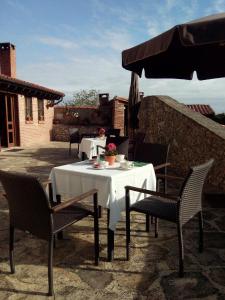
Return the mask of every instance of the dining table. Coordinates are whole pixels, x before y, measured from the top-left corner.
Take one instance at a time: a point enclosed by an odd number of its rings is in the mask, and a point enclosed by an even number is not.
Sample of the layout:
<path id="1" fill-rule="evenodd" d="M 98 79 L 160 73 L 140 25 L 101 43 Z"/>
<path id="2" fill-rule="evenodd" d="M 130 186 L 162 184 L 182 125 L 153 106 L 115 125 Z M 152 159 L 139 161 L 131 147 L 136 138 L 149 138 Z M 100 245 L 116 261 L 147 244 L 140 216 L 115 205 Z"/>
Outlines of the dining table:
<path id="1" fill-rule="evenodd" d="M 113 260 L 114 246 L 114 233 L 116 230 L 116 225 L 121 219 L 121 214 L 125 209 L 125 186 L 130 185 L 156 191 L 156 178 L 154 169 L 152 164 L 148 163 L 143 163 L 133 162 L 133 166 L 126 169 L 122 169 L 119 162 L 116 162 L 111 166 L 104 168 L 96 168 L 87 160 L 69 164 L 55 167 L 52 169 L 49 177 L 52 183 L 53 200 L 57 200 L 57 195 L 73 197 L 86 192 L 94 188 L 98 190 L 98 202 L 101 207 L 106 208 L 108 212 L 107 229 L 108 237 L 107 252 L 109 261 Z M 130 192 L 130 198 L 131 204 L 139 200 L 143 199 L 144 195 L 136 192 Z"/>
<path id="2" fill-rule="evenodd" d="M 88 138 L 82 138 L 79 148 L 78 158 L 83 159 L 85 153 L 88 159 L 90 159 L 94 156 L 97 156 L 97 146 L 101 146 L 103 148 L 100 148 L 100 153 L 98 154 L 100 154 L 105 150 L 103 149 L 106 145 L 106 137 L 100 137 L 90 138 L 86 137 Z"/>

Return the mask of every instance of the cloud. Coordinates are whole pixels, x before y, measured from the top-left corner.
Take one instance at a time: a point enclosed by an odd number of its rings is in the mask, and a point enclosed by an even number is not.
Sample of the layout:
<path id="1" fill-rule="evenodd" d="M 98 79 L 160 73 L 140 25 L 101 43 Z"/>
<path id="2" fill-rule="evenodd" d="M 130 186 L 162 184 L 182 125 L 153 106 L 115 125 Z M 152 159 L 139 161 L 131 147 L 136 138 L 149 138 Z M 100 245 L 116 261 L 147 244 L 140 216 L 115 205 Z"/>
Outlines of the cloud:
<path id="1" fill-rule="evenodd" d="M 38 40 L 40 42 L 47 45 L 61 47 L 59 48 L 69 49 L 73 49 L 78 47 L 78 44 L 74 42 L 67 39 L 63 39 L 54 37 L 47 36 L 45 37 L 39 37 Z"/>
<path id="2" fill-rule="evenodd" d="M 6 3 L 12 8 L 20 12 L 27 13 L 29 12 L 27 6 L 25 6 L 20 2 L 22 1 L 14 0 L 6 0 Z"/>
<path id="3" fill-rule="evenodd" d="M 225 0 L 214 0 L 212 4 L 212 5 L 209 6 L 206 10 L 206 14 L 218 13 L 223 12 L 225 11 Z"/>

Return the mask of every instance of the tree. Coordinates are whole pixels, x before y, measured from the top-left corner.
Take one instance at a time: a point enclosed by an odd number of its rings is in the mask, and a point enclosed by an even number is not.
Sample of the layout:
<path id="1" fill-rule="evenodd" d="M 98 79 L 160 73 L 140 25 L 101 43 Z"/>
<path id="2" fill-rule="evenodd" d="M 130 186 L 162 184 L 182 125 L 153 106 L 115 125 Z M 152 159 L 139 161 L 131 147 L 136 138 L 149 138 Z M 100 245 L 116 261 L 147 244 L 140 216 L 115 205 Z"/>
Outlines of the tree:
<path id="1" fill-rule="evenodd" d="M 80 106 L 97 106 L 99 103 L 99 95 L 98 97 L 99 91 L 95 90 L 96 89 L 92 89 L 90 90 L 81 90 L 73 94 L 73 99 L 67 102 L 69 104 L 67 105 Z"/>
<path id="2" fill-rule="evenodd" d="M 214 121 L 220 123 L 220 124 L 224 124 L 225 126 L 225 113 L 221 113 L 216 115 L 213 117 L 213 119 Z"/>

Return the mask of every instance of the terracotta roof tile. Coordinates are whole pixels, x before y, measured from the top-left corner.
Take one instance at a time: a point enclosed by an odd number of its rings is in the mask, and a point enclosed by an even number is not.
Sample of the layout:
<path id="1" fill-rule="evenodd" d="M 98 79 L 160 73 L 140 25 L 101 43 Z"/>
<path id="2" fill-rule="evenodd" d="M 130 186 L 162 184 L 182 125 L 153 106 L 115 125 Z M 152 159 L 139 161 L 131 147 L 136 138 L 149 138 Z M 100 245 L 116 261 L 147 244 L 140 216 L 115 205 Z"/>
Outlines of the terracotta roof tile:
<path id="1" fill-rule="evenodd" d="M 57 100 L 65 96 L 65 94 L 61 92 L 51 89 L 32 83 L 15 78 L 1 74 L 0 75 L 0 80 L 1 90 L 2 88 L 6 91 L 9 90 L 11 91 L 14 87 L 14 92 L 20 94 L 24 94 L 28 93 L 28 89 L 31 96 L 35 96 L 34 94 L 36 93 L 38 97 L 38 92 L 41 96 L 45 96 L 45 99 L 53 100 Z"/>
<path id="2" fill-rule="evenodd" d="M 212 109 L 210 105 L 193 104 L 192 104 L 190 105 L 186 105 L 187 107 L 196 112 L 198 112 L 202 114 L 203 115 L 210 115 L 215 114 L 214 110 Z"/>

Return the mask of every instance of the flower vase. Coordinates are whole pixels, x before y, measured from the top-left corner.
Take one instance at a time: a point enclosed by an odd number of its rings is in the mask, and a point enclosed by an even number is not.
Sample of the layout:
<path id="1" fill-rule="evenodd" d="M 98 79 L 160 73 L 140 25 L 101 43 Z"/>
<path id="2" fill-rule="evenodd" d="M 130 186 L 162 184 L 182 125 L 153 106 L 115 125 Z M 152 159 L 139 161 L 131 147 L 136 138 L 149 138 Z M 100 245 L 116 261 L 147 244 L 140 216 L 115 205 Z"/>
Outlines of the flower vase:
<path id="1" fill-rule="evenodd" d="M 115 163 L 116 157 L 117 156 L 113 155 L 111 156 L 105 156 L 105 160 L 110 164 L 108 165 L 113 165 Z"/>

